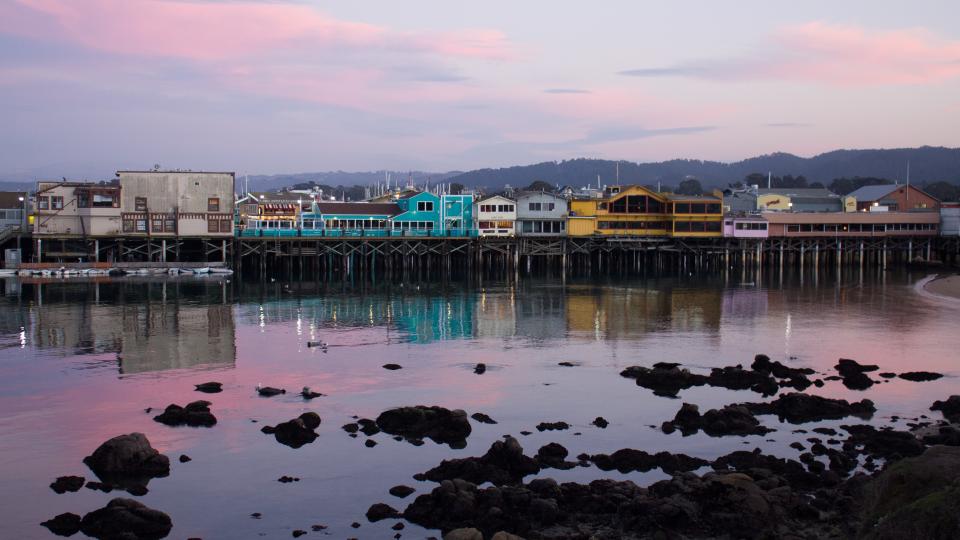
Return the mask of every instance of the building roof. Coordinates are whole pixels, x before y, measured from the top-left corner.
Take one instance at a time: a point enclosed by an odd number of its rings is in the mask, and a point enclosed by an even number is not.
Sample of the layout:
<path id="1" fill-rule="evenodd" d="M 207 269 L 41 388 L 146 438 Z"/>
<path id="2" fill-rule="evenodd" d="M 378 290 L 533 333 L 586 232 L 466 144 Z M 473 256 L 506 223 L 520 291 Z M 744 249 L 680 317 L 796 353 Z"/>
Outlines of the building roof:
<path id="1" fill-rule="evenodd" d="M 864 201 L 866 202 L 879 200 L 887 196 L 899 187 L 895 184 L 885 184 L 883 185 L 876 185 L 864 186 L 850 193 L 849 196 L 853 196 L 858 202 Z"/>
<path id="2" fill-rule="evenodd" d="M 397 204 L 391 203 L 340 202 L 319 202 L 317 205 L 318 211 L 322 214 L 377 215 L 400 215 L 403 211 Z"/>
<path id="3" fill-rule="evenodd" d="M 295 193 L 283 192 L 250 192 L 247 194 L 259 202 L 274 201 L 288 201 L 293 202 L 304 199 L 304 195 Z M 306 197 L 308 201 L 313 200 L 309 197 Z"/>
<path id="4" fill-rule="evenodd" d="M 236 172 L 232 171 L 203 171 L 181 170 L 119 170 L 115 172 L 118 177 L 122 173 L 145 174 L 143 173 L 172 174 L 180 173 L 187 174 L 222 174 L 234 176 Z"/>
<path id="5" fill-rule="evenodd" d="M 935 212 L 826 212 L 813 213 L 792 212 L 763 212 L 762 216 L 771 223 L 797 224 L 836 223 L 939 223 L 939 214 Z"/>
<path id="6" fill-rule="evenodd" d="M 758 195 L 770 194 L 786 196 L 793 198 L 838 198 L 838 195 L 825 188 L 761 188 L 757 190 Z"/>
<path id="7" fill-rule="evenodd" d="M 25 201 L 28 197 L 28 192 L 16 192 L 0 191 L 0 208 L 13 209 L 23 208 L 24 202 L 19 200 L 20 197 L 23 197 Z"/>
<path id="8" fill-rule="evenodd" d="M 515 196 L 518 200 L 525 197 L 538 196 L 544 195 L 553 197 L 553 198 L 565 200 L 566 198 L 561 195 L 560 194 L 548 191 L 530 191 L 525 190 L 516 192 Z"/>
<path id="9" fill-rule="evenodd" d="M 493 195 L 480 200 L 476 202 L 479 203 L 477 204 L 486 202 L 491 200 L 498 199 L 509 202 L 515 203 L 515 200 L 509 198 L 501 195 Z"/>

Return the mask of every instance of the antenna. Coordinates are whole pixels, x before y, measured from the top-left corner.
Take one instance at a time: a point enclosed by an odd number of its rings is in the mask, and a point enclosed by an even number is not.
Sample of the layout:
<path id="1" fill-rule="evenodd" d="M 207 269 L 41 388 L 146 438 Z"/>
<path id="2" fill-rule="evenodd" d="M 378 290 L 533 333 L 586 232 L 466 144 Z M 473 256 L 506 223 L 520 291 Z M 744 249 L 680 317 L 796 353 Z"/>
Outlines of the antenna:
<path id="1" fill-rule="evenodd" d="M 910 162 L 908 159 L 907 163 L 906 184 L 907 187 L 906 192 L 906 199 L 907 203 L 909 201 L 910 183 Z"/>
<path id="2" fill-rule="evenodd" d="M 768 172 L 768 184 L 767 189 L 771 189 L 772 185 L 771 186 L 772 178 L 772 172 Z"/>
<path id="3" fill-rule="evenodd" d="M 616 182 L 618 186 L 620 185 L 619 166 L 619 161 L 617 161 L 616 166 Z"/>

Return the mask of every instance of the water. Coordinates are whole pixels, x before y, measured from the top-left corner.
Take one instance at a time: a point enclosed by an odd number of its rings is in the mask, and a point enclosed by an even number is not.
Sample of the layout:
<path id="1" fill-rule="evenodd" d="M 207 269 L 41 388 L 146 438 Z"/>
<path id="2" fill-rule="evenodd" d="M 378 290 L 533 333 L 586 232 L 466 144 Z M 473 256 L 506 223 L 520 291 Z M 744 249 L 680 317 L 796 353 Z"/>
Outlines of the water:
<path id="1" fill-rule="evenodd" d="M 682 391 L 679 399 L 660 398 L 617 374 L 626 366 L 674 360 L 696 370 L 749 362 L 760 351 L 786 363 L 826 371 L 842 356 L 877 364 L 888 371 L 929 370 L 947 373 L 946 378 L 925 384 L 894 380 L 857 393 L 835 382 L 807 390 L 834 397 L 875 400 L 879 410 L 872 421 L 890 424 L 890 415 L 923 415 L 932 402 L 957 392 L 958 355 L 954 344 L 959 304 L 919 295 L 912 287 L 922 274 L 788 276 L 578 280 L 427 284 L 384 287 L 306 283 L 244 283 L 212 278 L 126 279 L 32 283 L 7 280 L 0 317 L 0 510 L 5 538 L 51 537 L 38 523 L 62 512 L 86 513 L 123 494 L 88 491 L 56 495 L 47 485 L 57 476 L 74 474 L 94 478 L 80 461 L 105 439 L 138 430 L 171 459 L 171 476 L 150 481 L 143 503 L 168 513 L 175 523 L 170 538 L 290 537 L 291 531 L 322 523 L 334 537 L 382 538 L 392 536 L 393 519 L 370 525 L 362 516 L 372 502 L 385 502 L 402 510 L 414 497 L 399 501 L 386 490 L 402 482 L 424 493 L 434 486 L 410 478 L 447 458 L 479 455 L 505 433 L 517 435 L 529 455 L 548 442 L 561 442 L 573 455 L 630 448 L 677 451 L 709 459 L 735 450 L 761 447 L 768 452 L 796 458 L 788 443 L 803 438 L 769 416 L 761 420 L 778 431 L 763 437 L 666 436 L 653 427 L 673 416 L 683 400 L 699 404 L 702 410 L 734 402 L 762 400 L 758 394 L 703 387 Z M 498 425 L 474 424 L 466 449 L 456 450 L 429 442 L 419 448 L 379 433 L 376 447 L 368 448 L 339 429 L 355 415 L 372 418 L 390 406 L 432 404 L 490 414 Z M 207 398 L 220 422 L 212 429 L 172 428 L 157 423 L 143 409 Z M 324 419 L 316 441 L 297 450 L 281 445 L 259 430 L 312 409 Z M 590 468 L 540 473 L 566 482 L 610 477 L 648 484 L 666 476 L 660 472 L 622 474 Z M 255 395 L 256 384 L 284 387 L 293 393 L 268 399 Z M 193 391 L 194 383 L 222 381 L 225 391 L 210 396 Z M 564 420 L 574 427 L 562 432 L 536 432 L 536 423 Z M 295 394 L 304 385 L 328 395 L 306 403 Z M 436 535 L 408 524 L 403 536 Z M 328 353 L 306 346 L 312 339 L 329 342 Z M 597 415 L 611 421 L 605 431 L 590 424 Z M 297 484 L 276 482 L 283 474 L 302 478 Z M 490 366 L 483 376 L 472 373 L 477 361 Z M 379 367 L 390 361 L 404 369 L 390 372 Z M 176 458 L 183 452 L 194 460 L 183 465 Z M 580 363 L 575 367 L 559 367 L 561 361 Z"/>

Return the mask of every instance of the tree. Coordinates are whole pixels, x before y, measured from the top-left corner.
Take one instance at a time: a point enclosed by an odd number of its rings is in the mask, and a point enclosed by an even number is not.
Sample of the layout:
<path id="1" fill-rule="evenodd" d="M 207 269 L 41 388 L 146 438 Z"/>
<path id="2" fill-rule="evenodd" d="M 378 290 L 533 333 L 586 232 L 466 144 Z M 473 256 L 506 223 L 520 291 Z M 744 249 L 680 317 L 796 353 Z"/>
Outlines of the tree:
<path id="1" fill-rule="evenodd" d="M 462 194 L 465 189 L 465 187 L 462 183 L 454 182 L 450 184 L 450 190 L 451 194 L 457 195 Z"/>
<path id="2" fill-rule="evenodd" d="M 810 184 L 809 183 L 809 188 L 812 188 L 823 189 L 826 187 L 820 182 L 814 182 Z"/>
<path id="3" fill-rule="evenodd" d="M 537 191 L 552 192 L 554 189 L 553 185 L 547 182 L 540 180 L 536 180 L 530 184 L 526 187 L 526 191 Z"/>
<path id="4" fill-rule="evenodd" d="M 893 184 L 893 181 L 884 178 L 868 177 L 856 177 L 852 178 L 835 178 L 830 184 L 829 189 L 833 192 L 842 195 L 846 195 L 864 186 L 873 185 L 884 185 Z"/>
<path id="5" fill-rule="evenodd" d="M 676 193 L 684 195 L 703 195 L 703 189 L 701 183 L 695 178 L 688 178 L 682 181 L 681 181 L 676 191 Z"/>
<path id="6" fill-rule="evenodd" d="M 955 201 L 960 200 L 960 187 L 944 181 L 940 181 L 925 185 L 923 189 L 925 192 L 941 201 Z"/>

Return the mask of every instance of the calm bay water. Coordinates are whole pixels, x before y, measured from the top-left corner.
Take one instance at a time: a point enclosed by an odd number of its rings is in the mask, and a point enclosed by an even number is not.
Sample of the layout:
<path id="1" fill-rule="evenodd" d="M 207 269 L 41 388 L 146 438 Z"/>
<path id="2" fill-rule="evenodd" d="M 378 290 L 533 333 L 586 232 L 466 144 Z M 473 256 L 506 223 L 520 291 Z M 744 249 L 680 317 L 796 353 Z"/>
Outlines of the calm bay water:
<path id="1" fill-rule="evenodd" d="M 171 459 L 171 476 L 152 480 L 142 502 L 173 517 L 172 538 L 290 537 L 291 531 L 322 523 L 334 537 L 391 538 L 393 519 L 370 525 L 362 516 L 371 503 L 385 502 L 402 510 L 413 497 L 400 501 L 386 491 L 400 482 L 424 492 L 435 486 L 410 478 L 447 458 L 480 455 L 503 434 L 517 435 L 529 455 L 548 442 L 560 442 L 574 455 L 630 448 L 677 451 L 709 459 L 744 447 L 796 458 L 788 443 L 803 437 L 770 416 L 763 423 L 778 430 L 765 437 L 668 436 L 651 427 L 673 417 L 683 400 L 707 408 L 762 399 L 758 394 L 703 387 L 682 391 L 679 399 L 660 398 L 618 374 L 626 366 L 678 361 L 693 370 L 750 362 L 758 352 L 789 364 L 827 372 L 840 356 L 880 365 L 883 371 L 931 370 L 948 375 L 939 381 L 918 383 L 894 380 L 857 393 L 834 381 L 807 391 L 847 399 L 872 398 L 880 409 L 872 421 L 887 424 L 891 415 L 914 416 L 926 413 L 931 402 L 957 393 L 960 358 L 955 345 L 960 303 L 919 295 L 913 285 L 925 275 L 869 272 L 865 275 L 789 275 L 583 280 L 544 280 L 380 286 L 325 286 L 315 283 L 241 283 L 224 279 L 194 278 L 27 282 L 6 280 L 0 313 L 0 505 L 4 538 L 52 537 L 38 523 L 66 511 L 82 515 L 123 494 L 88 491 L 57 495 L 47 486 L 57 475 L 95 477 L 80 461 L 108 437 L 140 430 Z M 371 418 L 388 408 L 421 403 L 490 414 L 498 425 L 474 424 L 466 449 L 456 450 L 429 442 L 419 448 L 378 433 L 373 449 L 339 429 L 355 415 Z M 173 428 L 156 423 L 143 409 L 208 398 L 219 423 L 211 429 Z M 315 410 L 324 419 L 314 443 L 292 450 L 259 429 Z M 606 473 L 591 467 L 541 473 L 563 481 L 611 477 L 646 484 L 665 477 L 664 473 Z M 563 420 L 574 426 L 563 432 L 536 432 L 536 423 Z M 193 391 L 193 385 L 212 380 L 224 383 L 223 393 L 208 395 Z M 267 399 L 255 394 L 256 384 L 287 388 L 289 394 Z M 328 395 L 306 403 L 295 394 L 304 385 Z M 408 524 L 402 535 L 415 538 L 435 534 Z M 313 339 L 329 343 L 328 353 L 306 346 Z M 611 422 L 605 431 L 589 424 L 598 415 Z M 291 485 L 276 482 L 283 474 L 302 478 Z M 483 376 L 472 373 L 477 361 L 490 366 Z M 404 369 L 390 372 L 379 367 L 390 361 Z M 194 460 L 181 465 L 176 458 L 183 452 Z M 575 367 L 559 367 L 561 361 L 580 363 Z"/>

